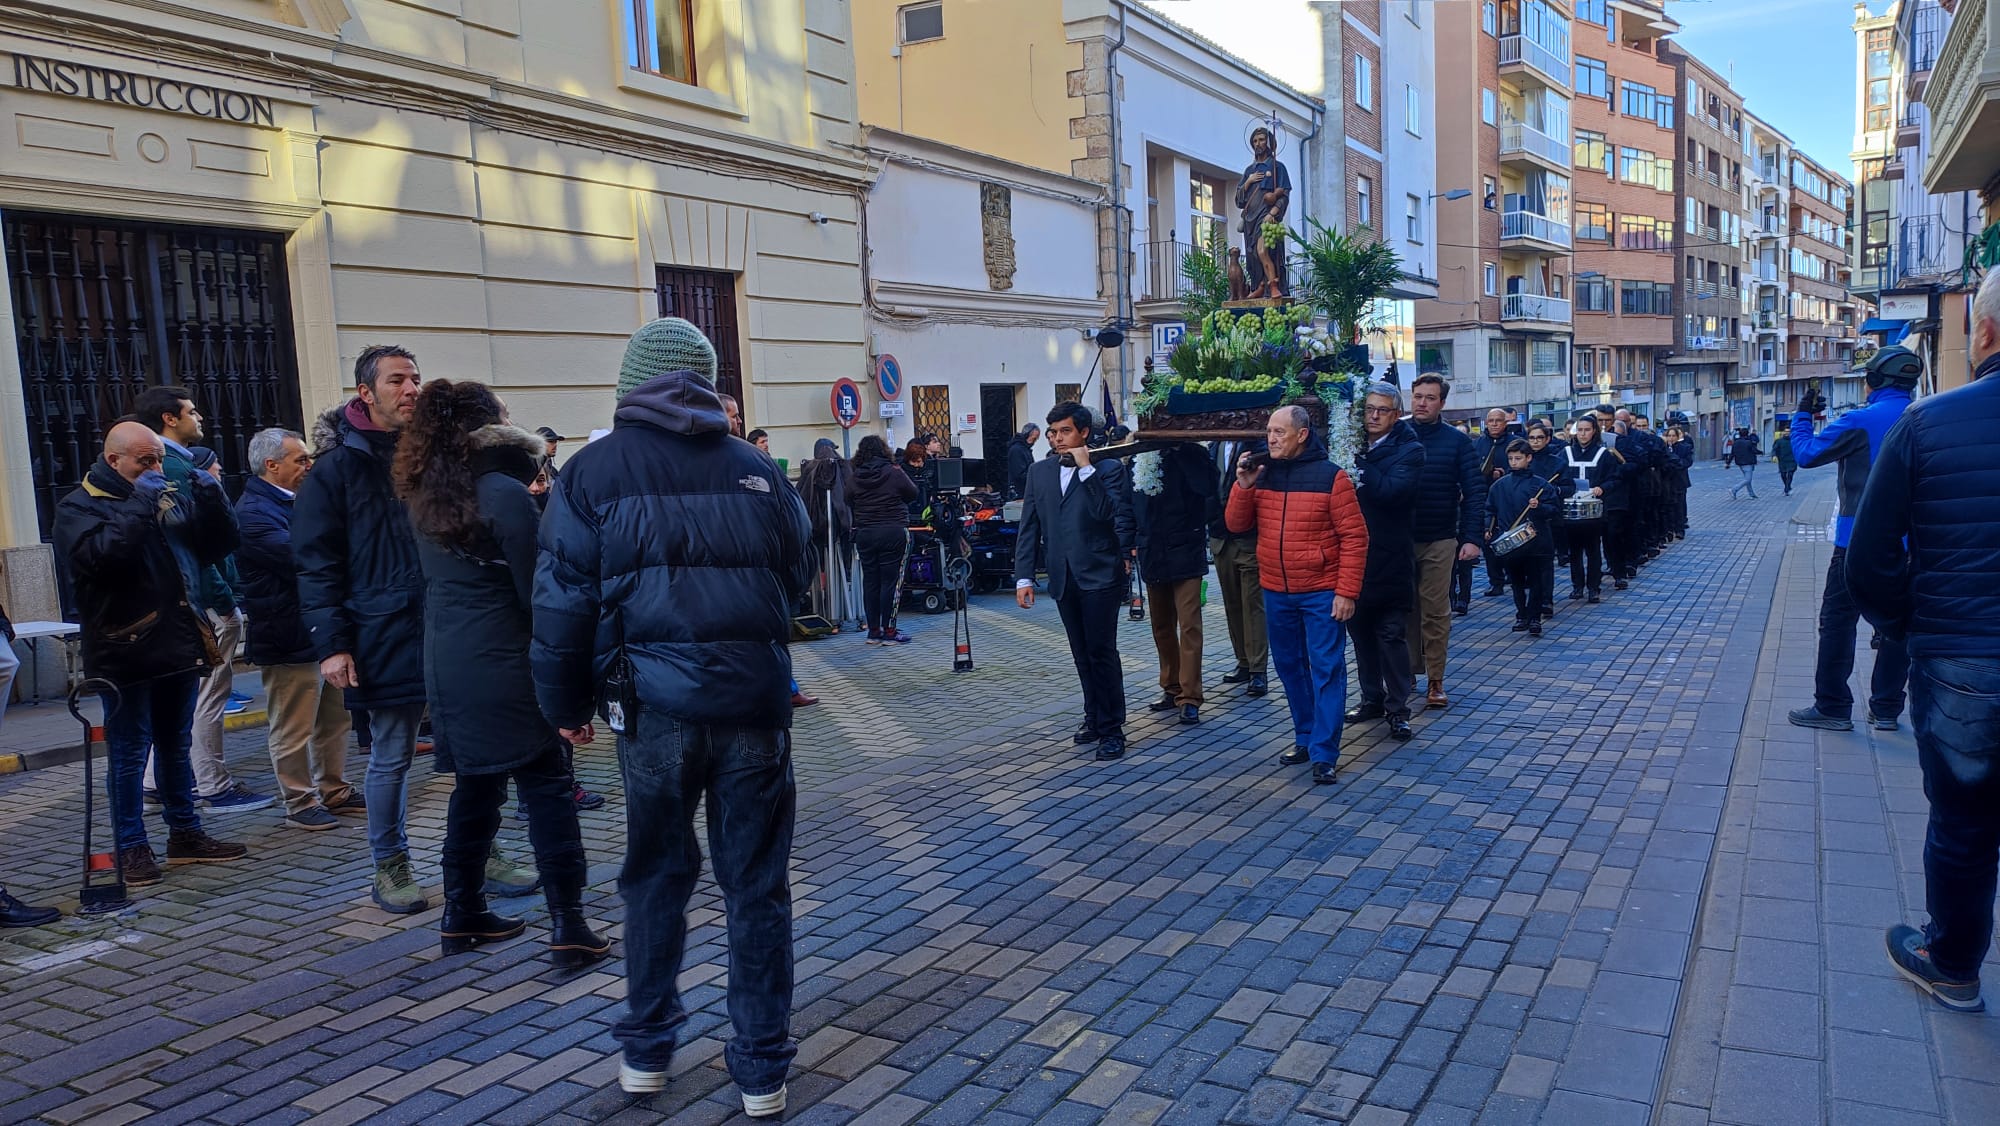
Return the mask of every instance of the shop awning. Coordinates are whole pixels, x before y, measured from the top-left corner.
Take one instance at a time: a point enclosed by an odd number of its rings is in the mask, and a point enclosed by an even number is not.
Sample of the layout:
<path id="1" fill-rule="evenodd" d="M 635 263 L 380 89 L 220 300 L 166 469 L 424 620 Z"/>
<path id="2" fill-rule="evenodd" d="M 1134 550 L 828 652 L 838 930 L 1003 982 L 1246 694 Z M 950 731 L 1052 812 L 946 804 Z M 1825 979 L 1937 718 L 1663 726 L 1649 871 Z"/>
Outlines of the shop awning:
<path id="1" fill-rule="evenodd" d="M 1909 331 L 1910 322 L 1904 319 L 1884 318 L 1874 317 L 1864 322 L 1859 331 L 1863 333 L 1885 333 L 1885 344 L 1893 344 L 1900 342 Z"/>

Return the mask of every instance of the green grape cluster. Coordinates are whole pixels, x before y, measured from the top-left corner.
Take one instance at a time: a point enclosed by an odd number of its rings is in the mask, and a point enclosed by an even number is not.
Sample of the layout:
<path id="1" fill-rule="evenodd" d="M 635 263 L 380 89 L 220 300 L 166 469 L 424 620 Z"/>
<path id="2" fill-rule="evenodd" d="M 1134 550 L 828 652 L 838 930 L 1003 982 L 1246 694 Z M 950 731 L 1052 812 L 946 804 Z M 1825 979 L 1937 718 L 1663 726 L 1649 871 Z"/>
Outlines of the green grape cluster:
<path id="1" fill-rule="evenodd" d="M 1255 392 L 1268 391 L 1280 385 L 1278 379 L 1268 374 L 1247 379 L 1217 378 L 1188 382 L 1183 385 L 1186 391 L 1199 394 Z"/>

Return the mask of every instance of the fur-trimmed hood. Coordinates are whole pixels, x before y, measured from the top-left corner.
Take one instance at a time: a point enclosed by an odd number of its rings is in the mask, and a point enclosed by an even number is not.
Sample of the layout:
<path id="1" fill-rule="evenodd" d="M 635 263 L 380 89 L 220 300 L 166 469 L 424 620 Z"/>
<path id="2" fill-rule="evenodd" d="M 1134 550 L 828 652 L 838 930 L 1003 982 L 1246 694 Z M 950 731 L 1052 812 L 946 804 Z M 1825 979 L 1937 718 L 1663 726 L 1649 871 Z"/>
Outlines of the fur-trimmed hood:
<path id="1" fill-rule="evenodd" d="M 342 417 L 350 404 L 356 401 L 358 397 L 351 396 L 338 404 L 323 411 L 314 419 L 307 435 L 307 443 L 311 454 L 316 460 L 341 443 L 343 435 L 341 423 Z"/>
<path id="2" fill-rule="evenodd" d="M 537 434 L 515 426 L 504 424 L 491 424 L 474 431 L 469 437 L 469 445 L 474 452 L 506 448 L 518 448 L 537 460 L 547 454 L 547 441 Z"/>

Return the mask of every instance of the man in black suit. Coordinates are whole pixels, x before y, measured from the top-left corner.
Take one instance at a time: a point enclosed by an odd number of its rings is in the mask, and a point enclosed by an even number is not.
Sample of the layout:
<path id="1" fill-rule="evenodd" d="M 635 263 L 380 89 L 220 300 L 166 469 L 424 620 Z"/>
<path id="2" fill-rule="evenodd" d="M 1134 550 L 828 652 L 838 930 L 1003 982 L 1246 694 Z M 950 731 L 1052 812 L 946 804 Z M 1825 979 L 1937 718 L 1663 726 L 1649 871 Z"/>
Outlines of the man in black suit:
<path id="1" fill-rule="evenodd" d="M 1122 462 L 1108 458 L 1093 462 L 1089 445 L 1093 423 L 1089 410 L 1078 403 L 1060 403 L 1047 415 L 1047 438 L 1059 457 L 1036 462 L 1029 470 L 1016 548 L 1017 603 L 1024 609 L 1034 605 L 1034 578 L 1041 569 L 1048 573 L 1049 593 L 1056 601 L 1082 687 L 1086 715 L 1074 738 L 1078 745 L 1097 742 L 1096 759 L 1118 759 L 1124 752 L 1125 699 L 1122 666 L 1117 647 L 1118 614 L 1128 590 L 1129 560 L 1136 546 L 1136 527 Z"/>

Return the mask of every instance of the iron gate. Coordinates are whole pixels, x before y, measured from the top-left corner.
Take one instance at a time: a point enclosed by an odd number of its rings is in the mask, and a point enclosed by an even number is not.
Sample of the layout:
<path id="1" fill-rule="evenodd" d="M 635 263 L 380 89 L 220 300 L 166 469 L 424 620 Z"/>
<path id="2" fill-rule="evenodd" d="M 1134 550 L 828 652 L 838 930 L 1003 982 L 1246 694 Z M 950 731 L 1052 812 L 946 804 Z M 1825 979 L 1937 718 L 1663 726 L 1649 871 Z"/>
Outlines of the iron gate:
<path id="1" fill-rule="evenodd" d="M 146 387 L 173 384 L 188 388 L 206 421 L 203 443 L 217 450 L 234 486 L 246 472 L 246 443 L 257 430 L 271 426 L 299 427 L 301 410 L 281 237 L 248 232 L 144 225 L 80 217 L 7 212 L 0 220 L 4 233 L 41 537 L 49 540 L 56 502 L 75 486 L 102 448 L 102 434 Z"/>
<path id="2" fill-rule="evenodd" d="M 660 316 L 680 317 L 694 324 L 715 348 L 718 360 L 717 390 L 736 399 L 747 419 L 749 407 L 744 404 L 736 316 L 735 274 L 658 266 L 656 277 Z"/>

